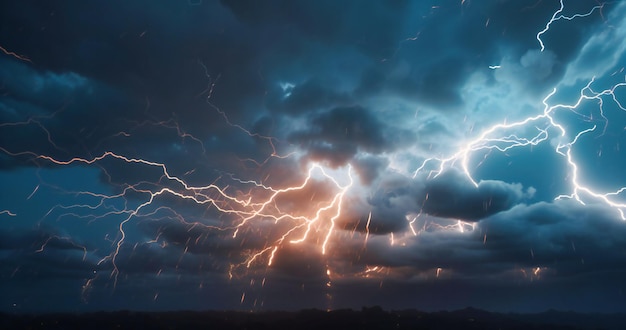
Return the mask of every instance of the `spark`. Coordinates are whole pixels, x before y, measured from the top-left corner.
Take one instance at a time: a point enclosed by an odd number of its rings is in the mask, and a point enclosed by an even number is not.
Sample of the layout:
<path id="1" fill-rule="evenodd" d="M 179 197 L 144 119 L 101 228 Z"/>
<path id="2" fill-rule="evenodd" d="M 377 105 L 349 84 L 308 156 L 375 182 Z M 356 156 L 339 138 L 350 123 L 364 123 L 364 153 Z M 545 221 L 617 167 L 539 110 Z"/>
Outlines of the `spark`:
<path id="1" fill-rule="evenodd" d="M 41 185 L 37 185 L 31 193 L 27 198 L 27 200 L 30 200 L 35 194 L 38 190 L 40 186 Z"/>
<path id="2" fill-rule="evenodd" d="M 371 210 L 368 215 L 368 217 L 365 228 L 366 229 L 366 233 L 364 241 L 364 249 L 366 245 L 370 234 L 370 230 L 371 216 Z"/>
<path id="3" fill-rule="evenodd" d="M 270 255 L 268 262 L 268 267 L 271 266 L 277 250 L 278 250 L 278 246 L 274 246 L 274 247 L 271 252 Z"/>
<path id="4" fill-rule="evenodd" d="M 94 276 L 94 277 L 87 279 L 83 285 L 81 289 L 81 300 L 86 304 L 88 300 L 88 296 L 90 292 L 93 287 L 93 283 L 96 278 L 97 278 L 96 271 L 93 272 Z"/>
<path id="5" fill-rule="evenodd" d="M 377 271 L 382 267 L 380 266 L 376 266 L 372 267 L 366 266 L 365 274 L 366 273 L 368 273 Z"/>
<path id="6" fill-rule="evenodd" d="M 519 270 L 523 276 L 525 278 L 526 278 L 531 281 L 537 280 L 541 279 L 542 275 L 542 273 L 549 272 L 550 269 L 547 267 L 536 266 L 538 267 L 534 267 L 520 268 Z"/>
<path id="7" fill-rule="evenodd" d="M 417 41 L 421 33 L 421 31 L 418 31 L 413 37 L 409 37 L 404 40 L 405 41 Z"/>
<path id="8" fill-rule="evenodd" d="M 330 269 L 328 267 L 326 270 L 326 274 L 328 278 L 328 282 L 327 280 L 326 285 L 328 287 L 331 287 L 332 286 L 331 275 L 332 274 Z"/>
<path id="9" fill-rule="evenodd" d="M 409 222 L 409 228 L 414 236 L 417 236 L 417 232 L 413 226 L 413 225 L 420 215 L 419 214 L 416 216 L 412 217 L 412 218 Z"/>
<path id="10" fill-rule="evenodd" d="M 2 210 L 1 212 L 0 210 L 0 215 L 5 214 L 9 216 L 10 216 L 14 217 L 18 215 L 14 213 L 9 210 Z"/>
<path id="11" fill-rule="evenodd" d="M 209 100 L 212 96 L 217 83 L 221 76 L 221 74 L 218 74 L 216 78 L 212 79 L 207 67 L 206 66 L 202 61 L 198 61 L 198 63 L 203 69 L 206 77 L 208 78 L 209 82 L 207 87 L 197 95 L 198 97 L 207 94 L 206 99 Z"/>
<path id="12" fill-rule="evenodd" d="M 576 18 L 585 17 L 589 16 L 595 11 L 599 9 L 600 11 L 604 7 L 605 3 L 600 4 L 593 7 L 589 12 L 582 14 L 578 13 L 571 16 L 566 16 L 561 14 L 564 9 L 564 0 L 560 0 L 560 8 L 554 12 L 551 18 L 547 23 L 544 29 L 537 33 L 536 38 L 539 43 L 541 51 L 542 52 L 544 51 L 545 47 L 541 37 L 544 34 L 549 30 L 552 23 L 563 19 L 570 21 Z"/>

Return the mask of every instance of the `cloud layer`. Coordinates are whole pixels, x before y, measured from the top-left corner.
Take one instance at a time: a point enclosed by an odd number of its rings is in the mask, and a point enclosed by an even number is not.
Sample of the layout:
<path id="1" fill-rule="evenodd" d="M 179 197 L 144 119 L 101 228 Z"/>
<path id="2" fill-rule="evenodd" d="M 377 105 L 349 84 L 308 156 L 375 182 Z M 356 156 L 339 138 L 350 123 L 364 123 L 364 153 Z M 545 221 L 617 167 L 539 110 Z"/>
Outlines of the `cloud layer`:
<path id="1" fill-rule="evenodd" d="M 582 189 L 576 201 L 574 183 L 583 184 L 621 203 L 624 125 L 623 46 L 626 7 L 623 3 L 564 2 L 563 17 L 590 13 L 573 19 L 558 18 L 540 38 L 547 48 L 541 52 L 537 35 L 559 8 L 559 1 L 341 1 L 228 1 L 75 3 L 25 1 L 0 4 L 0 170 L 0 275 L 1 311 L 132 309 L 274 309 L 358 307 L 375 304 L 390 308 L 449 309 L 470 305 L 497 310 L 531 311 L 552 308 L 601 311 L 626 310 L 624 271 L 626 227 L 618 208 Z M 580 107 L 557 107 L 552 118 L 545 117 L 486 136 L 482 144 L 469 144 L 492 126 L 540 115 L 555 103 L 574 104 L 581 98 Z M 523 141 L 533 146 L 507 148 Z"/>

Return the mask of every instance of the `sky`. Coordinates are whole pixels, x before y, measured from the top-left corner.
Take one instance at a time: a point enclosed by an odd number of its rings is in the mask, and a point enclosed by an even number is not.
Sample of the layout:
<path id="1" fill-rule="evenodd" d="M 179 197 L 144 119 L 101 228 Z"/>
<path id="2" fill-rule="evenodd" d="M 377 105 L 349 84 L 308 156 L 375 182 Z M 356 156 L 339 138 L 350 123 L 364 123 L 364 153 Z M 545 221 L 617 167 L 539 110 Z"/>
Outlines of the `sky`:
<path id="1" fill-rule="evenodd" d="M 465 1 L 254 0 L 116 1 L 2 1 L 0 11 L 0 312 L 33 312 L 119 310 L 274 310 L 359 308 L 376 305 L 389 309 L 449 310 L 471 306 L 493 311 L 536 312 L 551 309 L 597 312 L 626 312 L 626 180 L 624 146 L 626 139 L 626 1 L 521 0 Z"/>

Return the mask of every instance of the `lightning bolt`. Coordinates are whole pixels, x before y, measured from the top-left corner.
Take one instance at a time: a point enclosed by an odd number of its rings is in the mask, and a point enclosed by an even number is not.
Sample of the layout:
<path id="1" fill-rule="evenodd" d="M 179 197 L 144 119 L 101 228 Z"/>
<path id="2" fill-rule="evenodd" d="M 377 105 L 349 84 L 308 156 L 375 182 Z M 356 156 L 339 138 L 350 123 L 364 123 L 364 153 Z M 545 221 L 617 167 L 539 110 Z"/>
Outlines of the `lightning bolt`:
<path id="1" fill-rule="evenodd" d="M 307 176 L 301 185 L 283 189 L 275 190 L 271 197 L 261 204 L 257 211 L 242 219 L 232 237 L 235 238 L 240 228 L 246 224 L 250 220 L 261 217 L 269 218 L 273 219 L 276 223 L 284 219 L 299 220 L 299 223 L 292 227 L 265 249 L 251 256 L 245 263 L 248 268 L 259 257 L 267 253 L 271 254 L 267 265 L 271 265 L 275 254 L 279 246 L 281 245 L 299 229 L 305 229 L 301 237 L 288 240 L 290 244 L 298 244 L 304 242 L 310 235 L 315 225 L 319 223 L 321 219 L 328 218 L 330 223 L 325 231 L 324 238 L 321 248 L 322 255 L 326 253 L 327 246 L 335 228 L 335 223 L 341 214 L 343 199 L 346 193 L 353 184 L 353 178 L 351 174 L 351 166 L 348 164 L 348 171 L 347 175 L 349 180 L 348 184 L 342 186 L 334 177 L 330 175 L 318 164 L 313 164 L 310 169 Z M 279 195 L 290 192 L 304 189 L 312 177 L 314 170 L 319 170 L 325 178 L 331 181 L 339 190 L 328 204 L 318 208 L 314 216 L 310 218 L 302 216 L 296 217 L 290 214 L 270 215 L 264 213 L 269 205 L 274 202 Z M 327 214 L 324 218 L 324 215 L 329 212 L 332 214 L 329 219 Z"/>
<path id="2" fill-rule="evenodd" d="M 561 14 L 564 9 L 564 0 L 560 0 L 560 8 L 556 11 L 554 13 L 551 18 L 547 23 L 543 30 L 539 31 L 536 36 L 536 38 L 539 43 L 541 51 L 543 52 L 545 48 L 544 44 L 541 38 L 541 36 L 547 32 L 550 28 L 551 24 L 557 21 L 562 20 L 566 20 L 570 21 L 576 18 L 585 17 L 590 15 L 597 10 L 601 11 L 605 4 L 605 3 L 600 4 L 593 7 L 589 12 L 582 14 L 578 13 L 571 16 L 566 16 Z"/>
<path id="3" fill-rule="evenodd" d="M 626 87 L 626 82 L 617 83 L 610 88 L 597 92 L 592 87 L 595 76 L 580 90 L 579 98 L 572 104 L 549 104 L 550 98 L 556 94 L 557 88 L 553 89 L 543 100 L 544 109 L 542 113 L 511 123 L 505 122 L 493 125 L 485 130 L 475 138 L 462 144 L 458 151 L 445 158 L 432 157 L 425 159 L 413 174 L 413 179 L 420 173 L 424 172 L 430 163 L 438 164 L 437 168 L 429 170 L 428 177 L 436 177 L 448 168 L 455 167 L 460 168 L 467 178 L 478 188 L 478 184 L 473 177 L 469 168 L 469 163 L 475 153 L 480 152 L 489 152 L 495 150 L 503 153 L 514 148 L 535 146 L 548 140 L 555 132 L 558 143 L 554 149 L 555 153 L 565 158 L 570 175 L 571 193 L 557 196 L 556 200 L 566 198 L 574 199 L 584 205 L 586 197 L 590 197 L 616 210 L 622 220 L 626 220 L 624 212 L 626 204 L 615 199 L 626 190 L 626 186 L 613 191 L 599 192 L 581 183 L 578 161 L 572 156 L 572 149 L 580 137 L 596 130 L 596 126 L 574 133 L 568 132 L 565 124 L 557 119 L 556 113 L 560 111 L 569 111 L 577 115 L 582 116 L 577 110 L 583 103 L 594 101 L 599 105 L 598 110 L 604 121 L 605 131 L 608 124 L 608 119 L 604 113 L 604 106 L 605 98 L 609 98 L 622 112 L 626 109 L 616 95 L 616 89 Z M 559 15 L 564 9 L 563 0 L 561 0 L 559 9 L 554 13 L 544 29 L 536 35 L 543 52 L 544 46 L 540 36 L 546 32 L 552 23 L 561 19 L 570 20 L 591 15 L 594 11 L 603 9 L 604 4 L 595 6 L 588 13 L 569 16 Z M 517 136 L 514 131 L 530 127 L 535 127 L 535 134 L 530 136 Z"/>
<path id="4" fill-rule="evenodd" d="M 168 213 L 165 218 L 173 219 L 187 225 L 200 226 L 205 229 L 223 232 L 232 231 L 232 239 L 237 239 L 241 232 L 270 221 L 276 226 L 285 223 L 285 231 L 275 239 L 268 239 L 266 247 L 252 253 L 240 264 L 231 268 L 230 277 L 239 265 L 249 269 L 255 261 L 264 258 L 268 267 L 272 265 L 275 255 L 283 244 L 301 244 L 313 236 L 321 237 L 320 252 L 326 254 L 337 220 L 341 215 L 344 196 L 353 184 L 351 165 L 346 166 L 347 184 L 342 184 L 319 164 L 310 164 L 307 175 L 299 185 L 283 188 L 275 188 L 253 180 L 240 180 L 230 174 L 231 179 L 243 186 L 251 187 L 249 192 L 231 190 L 228 185 L 213 184 L 198 186 L 188 184 L 182 176 L 172 174 L 167 164 L 140 158 L 130 157 L 111 151 L 106 151 L 93 158 L 76 157 L 64 160 L 30 151 L 14 152 L 0 146 L 0 151 L 13 157 L 26 156 L 36 163 L 43 161 L 59 166 L 69 166 L 74 164 L 95 165 L 106 171 L 99 163 L 108 159 L 158 169 L 162 177 L 154 182 L 127 183 L 123 185 L 120 193 L 111 195 L 83 191 L 73 192 L 78 196 L 87 196 L 97 199 L 95 204 L 55 205 L 43 218 L 58 210 L 64 213 L 57 218 L 68 216 L 95 220 L 118 216 L 122 217 L 117 227 L 118 237 L 113 243 L 113 251 L 99 260 L 98 265 L 108 262 L 112 265 L 111 276 L 116 287 L 120 273 L 119 262 L 120 254 L 128 238 L 126 227 L 133 219 L 155 217 L 159 214 Z M 307 188 L 310 183 L 321 181 L 331 182 L 337 192 L 327 200 L 318 202 L 318 206 L 312 214 L 297 214 L 281 211 L 280 199 Z M 163 196 L 169 196 L 197 203 L 232 218 L 226 225 L 213 225 L 200 222 L 191 222 L 172 208 L 157 205 L 157 200 Z M 223 118 L 226 123 L 251 137 L 266 141 L 273 151 L 265 161 L 249 160 L 261 167 L 272 157 L 282 159 L 294 154 L 279 155 L 275 146 L 276 138 L 252 132 L 241 125 L 232 122 L 226 113 L 210 101 L 220 76 L 212 80 L 204 63 L 199 62 L 209 80 L 209 86 L 198 95 L 205 95 L 207 103 Z M 151 120 L 135 122 L 132 130 L 117 133 L 111 137 L 129 137 L 138 129 L 147 125 L 174 129 L 182 139 L 190 139 L 198 143 L 205 150 L 202 141 L 182 129 L 175 119 L 165 121 Z M 37 116 L 23 122 L 1 123 L 0 127 L 36 125 L 45 132 L 49 143 L 57 149 L 66 152 L 56 145 L 50 133 Z M 130 194 L 144 196 L 143 202 L 134 207 L 128 207 L 127 199 Z M 115 201 L 123 201 L 124 208 L 113 206 Z M 83 216 L 79 210 L 87 210 L 92 213 Z M 45 242 L 37 252 L 42 252 L 48 242 Z M 39 184 L 28 198 L 32 197 L 39 188 Z M 92 281 L 88 280 L 85 285 L 90 288 Z M 8 211 L 2 211 L 9 215 L 15 215 Z M 56 113 L 44 118 L 55 117 Z M 145 244 L 155 243 L 158 239 Z"/>
<path id="5" fill-rule="evenodd" d="M 615 90 L 626 86 L 626 81 L 616 84 L 610 88 L 596 93 L 591 87 L 595 80 L 595 77 L 582 89 L 576 102 L 572 104 L 559 104 L 551 105 L 547 102 L 557 92 L 556 88 L 543 99 L 544 109 L 543 113 L 512 123 L 502 123 L 494 125 L 485 130 L 476 138 L 466 143 L 455 153 L 445 158 L 427 158 L 413 174 L 414 178 L 425 169 L 431 161 L 439 164 L 438 168 L 429 172 L 428 176 L 437 177 L 446 169 L 456 166 L 460 168 L 469 180 L 478 188 L 478 184 L 473 177 L 469 168 L 469 163 L 476 152 L 496 150 L 502 153 L 514 148 L 534 146 L 546 141 L 555 130 L 559 141 L 554 150 L 557 154 L 565 158 L 569 169 L 571 186 L 574 188 L 570 194 L 556 196 L 556 199 L 567 198 L 573 198 L 584 205 L 584 194 L 602 202 L 618 211 L 622 219 L 626 220 L 624 213 L 626 203 L 615 201 L 614 198 L 626 189 L 626 187 L 607 192 L 598 192 L 582 184 L 578 170 L 579 166 L 572 155 L 572 149 L 580 137 L 596 130 L 596 126 L 577 132 L 571 140 L 567 140 L 572 134 L 567 131 L 566 126 L 555 117 L 556 111 L 563 110 L 574 112 L 586 101 L 596 101 L 600 106 L 599 110 L 605 120 L 605 127 L 609 123 L 604 115 L 603 108 L 603 98 L 609 96 L 621 111 L 626 110 L 615 95 Z M 536 134 L 529 137 L 519 136 L 513 133 L 506 133 L 516 129 L 525 128 L 532 124 L 536 129 Z"/>
<path id="6" fill-rule="evenodd" d="M 141 188 L 137 185 L 128 185 L 121 193 L 113 195 L 98 194 L 89 192 L 79 192 L 78 194 L 87 195 L 101 199 L 96 205 L 83 205 L 57 206 L 56 208 L 66 209 L 85 208 L 96 210 L 104 206 L 106 201 L 125 197 L 132 192 L 147 195 L 146 200 L 135 208 L 109 211 L 99 216 L 99 218 L 114 215 L 126 215 L 118 227 L 120 237 L 115 244 L 115 249 L 111 254 L 103 258 L 100 262 L 111 261 L 113 268 L 111 275 L 116 283 L 120 270 L 117 262 L 120 251 L 127 238 L 125 227 L 128 222 L 137 217 L 146 217 L 166 208 L 160 207 L 155 211 L 147 213 L 142 211 L 152 205 L 159 196 L 168 195 L 185 200 L 190 200 L 200 205 L 207 205 L 222 213 L 231 215 L 238 219 L 233 225 L 223 227 L 198 224 L 210 230 L 233 231 L 232 239 L 236 239 L 241 229 L 248 227 L 250 222 L 259 222 L 265 219 L 272 221 L 276 224 L 288 221 L 295 223 L 265 248 L 253 254 L 242 264 L 249 268 L 256 260 L 265 255 L 269 255 L 267 265 L 270 266 L 279 247 L 286 242 L 293 244 L 301 243 L 311 237 L 313 231 L 323 230 L 323 242 L 320 247 L 321 253 L 325 254 L 331 237 L 335 229 L 335 222 L 340 217 L 344 196 L 353 183 L 351 166 L 347 166 L 347 184 L 342 185 L 319 164 L 312 164 L 309 168 L 308 173 L 300 185 L 279 189 L 268 187 L 255 181 L 237 181 L 241 183 L 250 183 L 255 187 L 261 187 L 263 191 L 269 190 L 272 194 L 268 198 L 256 201 L 254 194 L 248 194 L 243 198 L 228 193 L 225 188 L 215 184 L 200 186 L 189 185 L 185 180 L 172 174 L 164 163 L 154 162 L 139 158 L 131 158 L 108 151 L 97 157 L 89 159 L 77 157 L 67 160 L 59 160 L 49 156 L 28 152 L 14 153 L 0 147 L 3 152 L 13 156 L 27 155 L 59 165 L 68 165 L 79 163 L 90 165 L 111 158 L 131 164 L 137 164 L 160 169 L 164 179 L 176 187 L 153 187 L 153 189 Z M 319 174 L 334 185 L 338 192 L 324 205 L 319 207 L 313 216 L 297 215 L 282 212 L 277 204 L 280 197 L 305 189 L 314 179 L 314 174 Z M 329 222 L 325 225 L 321 224 L 325 218 Z M 14 215 L 7 211 L 8 215 Z M 46 244 L 40 250 L 42 251 Z"/>

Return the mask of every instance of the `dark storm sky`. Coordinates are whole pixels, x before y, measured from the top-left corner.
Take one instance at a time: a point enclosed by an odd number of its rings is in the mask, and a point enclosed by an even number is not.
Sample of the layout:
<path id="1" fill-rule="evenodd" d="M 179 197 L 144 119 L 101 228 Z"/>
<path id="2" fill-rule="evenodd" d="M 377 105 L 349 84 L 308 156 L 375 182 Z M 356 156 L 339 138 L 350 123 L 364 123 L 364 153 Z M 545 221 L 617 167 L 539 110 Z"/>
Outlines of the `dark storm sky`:
<path id="1" fill-rule="evenodd" d="M 3 1 L 0 5 L 0 270 L 0 311 L 112 310 L 357 308 L 375 304 L 387 308 L 451 309 L 471 306 L 500 311 L 540 311 L 550 308 L 586 311 L 626 311 L 626 197 L 620 188 L 626 185 L 624 146 L 626 123 L 626 2 L 536 0 L 522 1 L 325 1 Z M 233 200 L 262 203 L 277 189 L 303 185 L 302 191 L 282 193 L 262 212 L 312 217 L 342 192 L 340 216 L 325 210 L 302 242 L 294 241 L 307 234 L 301 218 L 275 220 L 269 215 L 253 217 L 241 225 L 244 216 L 224 211 L 250 208 Z M 314 165 L 311 181 L 303 182 Z"/>

